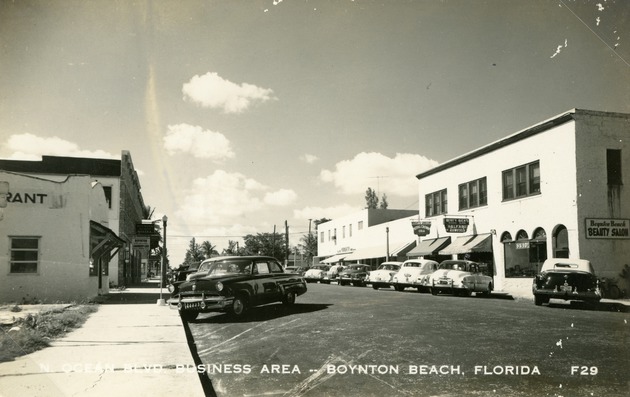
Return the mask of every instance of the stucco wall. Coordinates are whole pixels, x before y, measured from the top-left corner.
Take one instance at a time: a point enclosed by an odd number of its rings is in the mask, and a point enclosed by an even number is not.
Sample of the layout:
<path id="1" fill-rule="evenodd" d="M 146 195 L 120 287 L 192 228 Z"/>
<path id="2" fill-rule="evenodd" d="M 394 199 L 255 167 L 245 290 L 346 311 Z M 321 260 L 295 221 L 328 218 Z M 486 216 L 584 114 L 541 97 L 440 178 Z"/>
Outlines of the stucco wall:
<path id="1" fill-rule="evenodd" d="M 46 198 L 40 203 L 8 203 L 3 212 L 4 216 L 0 224 L 0 301 L 7 302 L 39 301 L 44 302 L 82 300 L 98 295 L 98 277 L 89 277 L 90 233 L 89 221 L 92 215 L 103 219 L 104 195 L 98 193 L 99 185 L 93 187 L 89 176 L 70 176 L 63 182 L 55 182 L 34 177 L 13 174 L 0 171 L 0 180 L 10 182 L 10 192 L 30 191 L 45 194 Z M 10 243 L 9 236 L 40 236 L 40 255 L 37 273 L 20 274 L 10 273 Z M 91 200 L 101 200 L 96 204 Z M 92 203 L 94 210 L 89 209 Z"/>
<path id="2" fill-rule="evenodd" d="M 627 186 L 630 182 L 630 119 L 628 115 L 620 114 L 609 114 L 605 116 L 599 113 L 585 112 L 577 115 L 579 122 L 577 130 L 578 155 L 578 216 L 580 220 L 578 223 L 580 256 L 592 261 L 595 270 L 599 276 L 618 278 L 624 264 L 630 264 L 630 239 L 596 238 L 587 238 L 585 218 L 630 219 L 630 197 Z M 607 149 L 621 150 L 622 178 L 622 185 L 609 187 L 607 179 L 607 162 L 606 157 Z M 630 290 L 629 280 L 618 280 L 626 283 L 623 288 Z"/>

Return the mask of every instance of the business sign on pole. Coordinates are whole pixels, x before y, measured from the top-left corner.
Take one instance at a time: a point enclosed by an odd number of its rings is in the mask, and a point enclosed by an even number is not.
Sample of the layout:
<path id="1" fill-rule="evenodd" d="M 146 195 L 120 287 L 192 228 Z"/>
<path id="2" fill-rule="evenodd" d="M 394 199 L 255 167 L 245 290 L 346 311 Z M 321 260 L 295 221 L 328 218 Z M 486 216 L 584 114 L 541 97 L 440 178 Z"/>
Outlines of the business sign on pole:
<path id="1" fill-rule="evenodd" d="M 466 233 L 469 223 L 469 218 L 444 218 L 444 225 L 447 233 Z"/>
<path id="2" fill-rule="evenodd" d="M 425 236 L 429 234 L 430 232 L 431 225 L 431 221 L 415 221 L 413 220 L 411 221 L 414 233 L 415 234 L 419 236 Z"/>
<path id="3" fill-rule="evenodd" d="M 630 239 L 630 219 L 612 219 L 590 218 L 585 218 L 585 230 L 586 238 L 591 239 Z"/>
<path id="4" fill-rule="evenodd" d="M 154 234 L 156 233 L 155 226 L 153 223 L 136 223 L 135 227 L 137 236 L 138 235 L 149 235 Z"/>

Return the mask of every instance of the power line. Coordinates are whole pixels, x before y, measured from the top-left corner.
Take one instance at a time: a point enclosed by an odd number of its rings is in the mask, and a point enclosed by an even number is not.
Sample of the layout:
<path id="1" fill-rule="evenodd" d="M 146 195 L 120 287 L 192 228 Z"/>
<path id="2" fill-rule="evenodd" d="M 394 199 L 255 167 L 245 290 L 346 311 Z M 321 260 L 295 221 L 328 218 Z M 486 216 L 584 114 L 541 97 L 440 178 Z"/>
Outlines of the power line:
<path id="1" fill-rule="evenodd" d="M 567 6 L 563 0 L 560 0 L 560 4 L 561 3 L 585 26 L 601 41 L 617 55 L 619 59 L 621 59 L 626 65 L 630 67 L 630 63 L 627 61 L 610 45 L 598 34 L 589 26 L 572 10 Z"/>

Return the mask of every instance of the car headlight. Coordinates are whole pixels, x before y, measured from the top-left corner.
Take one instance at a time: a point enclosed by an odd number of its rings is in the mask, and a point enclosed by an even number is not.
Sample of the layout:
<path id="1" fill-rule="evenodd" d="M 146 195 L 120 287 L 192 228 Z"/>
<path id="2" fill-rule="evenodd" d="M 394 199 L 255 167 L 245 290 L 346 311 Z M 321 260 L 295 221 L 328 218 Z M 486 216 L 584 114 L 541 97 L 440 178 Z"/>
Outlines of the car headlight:
<path id="1" fill-rule="evenodd" d="M 222 282 L 217 282 L 216 284 L 216 288 L 219 292 L 223 290 L 224 288 L 224 284 L 223 286 Z"/>

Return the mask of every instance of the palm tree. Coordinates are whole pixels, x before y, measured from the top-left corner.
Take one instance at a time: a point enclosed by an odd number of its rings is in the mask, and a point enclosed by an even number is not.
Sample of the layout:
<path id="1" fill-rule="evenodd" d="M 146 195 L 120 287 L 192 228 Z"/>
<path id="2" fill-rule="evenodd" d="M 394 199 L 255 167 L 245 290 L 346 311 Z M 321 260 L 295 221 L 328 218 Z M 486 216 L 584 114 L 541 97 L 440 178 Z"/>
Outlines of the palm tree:
<path id="1" fill-rule="evenodd" d="M 209 258 L 213 256 L 219 255 L 218 251 L 216 250 L 216 246 L 211 244 L 209 241 L 203 241 L 201 245 L 201 250 L 205 258 Z"/>

